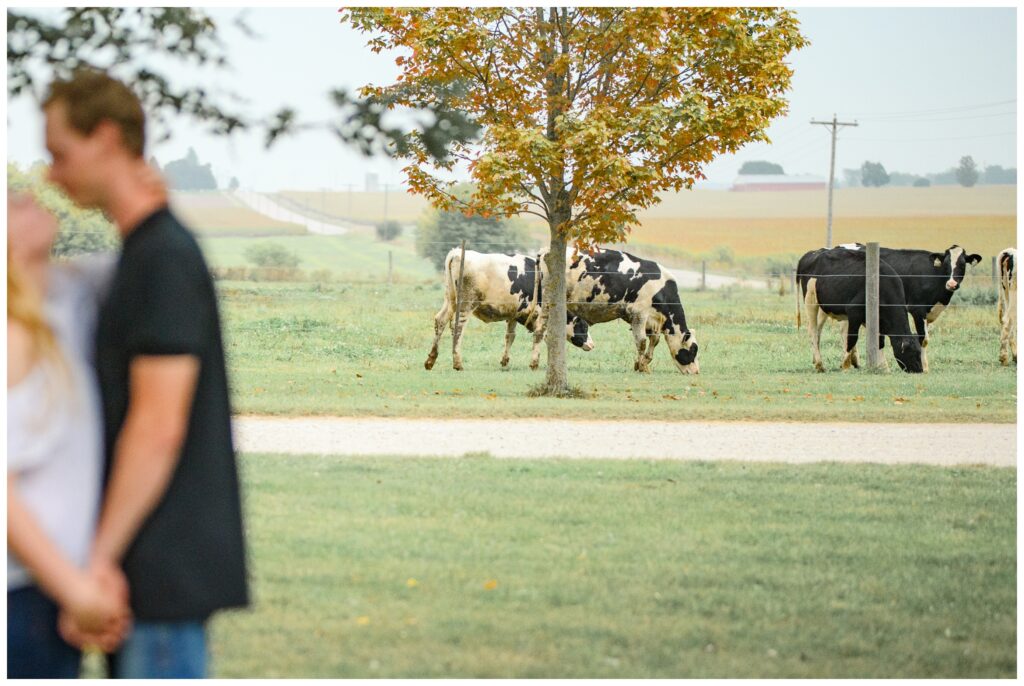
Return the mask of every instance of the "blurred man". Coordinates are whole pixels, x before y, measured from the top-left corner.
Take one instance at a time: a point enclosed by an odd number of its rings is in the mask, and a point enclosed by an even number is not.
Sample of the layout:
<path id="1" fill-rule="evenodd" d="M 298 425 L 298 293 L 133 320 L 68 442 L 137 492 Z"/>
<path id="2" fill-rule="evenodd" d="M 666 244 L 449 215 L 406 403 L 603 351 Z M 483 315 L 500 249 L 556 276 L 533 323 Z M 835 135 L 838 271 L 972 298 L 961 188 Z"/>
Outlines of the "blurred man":
<path id="1" fill-rule="evenodd" d="M 199 678 L 207 675 L 206 620 L 218 609 L 246 606 L 248 595 L 239 487 L 231 434 L 229 398 L 218 310 L 211 276 L 193 236 L 167 208 L 165 196 L 144 180 L 145 117 L 139 99 L 126 85 L 100 72 L 83 69 L 67 80 L 54 81 L 43 105 L 46 122 L 46 145 L 53 159 L 49 178 L 81 206 L 100 209 L 114 222 L 123 240 L 121 257 L 98 322 L 96 361 L 103 401 L 106 449 L 105 496 L 89 564 L 97 575 L 121 565 L 128 580 L 135 626 L 112 660 L 113 676 L 129 678 Z M 75 639 L 75 628 L 65 622 L 66 634 Z"/>

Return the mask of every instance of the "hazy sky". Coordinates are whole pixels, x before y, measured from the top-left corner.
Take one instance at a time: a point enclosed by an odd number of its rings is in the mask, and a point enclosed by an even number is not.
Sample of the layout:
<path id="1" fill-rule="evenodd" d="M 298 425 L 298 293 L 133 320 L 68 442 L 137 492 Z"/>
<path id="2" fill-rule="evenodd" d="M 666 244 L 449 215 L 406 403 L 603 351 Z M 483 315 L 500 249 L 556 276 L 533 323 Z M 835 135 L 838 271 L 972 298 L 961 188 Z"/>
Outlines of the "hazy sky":
<path id="1" fill-rule="evenodd" d="M 719 158 L 705 169 L 710 182 L 729 183 L 744 160 L 765 159 L 782 164 L 786 172 L 828 176 L 829 135 L 825 127 L 810 125 L 810 119 L 857 119 L 860 126 L 840 131 L 836 169 L 859 167 L 866 160 L 881 162 L 888 170 L 923 174 L 953 167 L 962 155 L 972 155 L 980 165 L 1016 166 L 1016 8 L 801 8 L 797 10 L 805 36 L 813 43 L 790 58 L 794 71 L 789 115 L 776 121 L 768 132 L 775 143 L 749 146 L 736 155 Z M 247 99 L 250 113 L 269 113 L 283 106 L 293 106 L 307 119 L 326 121 L 334 111 L 326 96 L 331 88 L 391 83 L 398 72 L 392 57 L 370 53 L 364 37 L 339 23 L 336 7 L 292 9 L 209 9 L 220 22 L 234 71 L 220 75 L 201 72 L 181 73 L 191 82 L 225 86 Z M 207 135 L 193 123 L 183 119 L 174 125 L 172 140 L 150 148 L 162 163 L 182 156 L 191 145 L 224 186 L 235 175 L 243 187 L 261 190 L 339 188 L 350 183 L 361 189 L 366 172 L 376 172 L 384 183 L 401 182 L 400 164 L 381 159 L 367 159 L 326 132 L 309 132 L 265 150 L 257 135 L 240 135 L 227 140 Z M 31 99 L 21 98 L 8 104 L 8 158 L 25 163 L 45 158 L 40 115 Z M 229 25 L 231 19 L 243 12 L 260 39 L 250 39 Z"/>

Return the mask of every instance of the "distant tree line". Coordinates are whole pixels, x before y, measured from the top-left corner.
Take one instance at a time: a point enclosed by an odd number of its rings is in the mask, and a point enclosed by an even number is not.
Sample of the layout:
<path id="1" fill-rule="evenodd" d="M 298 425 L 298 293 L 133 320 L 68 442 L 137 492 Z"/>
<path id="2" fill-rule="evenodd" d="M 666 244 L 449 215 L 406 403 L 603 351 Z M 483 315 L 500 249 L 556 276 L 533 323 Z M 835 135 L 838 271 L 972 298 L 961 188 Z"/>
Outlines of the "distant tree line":
<path id="1" fill-rule="evenodd" d="M 981 170 L 971 156 L 963 156 L 957 165 L 941 172 L 925 174 L 916 174 L 897 172 L 887 172 L 880 162 L 865 161 L 859 169 L 842 169 L 841 185 L 850 186 L 878 187 L 883 186 L 902 186 L 925 187 L 932 185 L 960 185 L 966 187 L 977 185 L 1016 184 L 1017 178 L 1017 168 L 1005 168 L 999 165 L 989 165 Z"/>

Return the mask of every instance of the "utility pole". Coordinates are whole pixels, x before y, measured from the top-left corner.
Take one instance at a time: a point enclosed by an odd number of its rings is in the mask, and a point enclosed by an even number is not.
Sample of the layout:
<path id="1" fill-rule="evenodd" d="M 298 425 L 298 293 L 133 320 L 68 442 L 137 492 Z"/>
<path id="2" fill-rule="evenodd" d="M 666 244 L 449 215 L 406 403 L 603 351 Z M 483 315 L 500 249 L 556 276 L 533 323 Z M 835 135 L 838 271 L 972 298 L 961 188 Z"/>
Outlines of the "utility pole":
<path id="1" fill-rule="evenodd" d="M 835 161 L 836 139 L 838 128 L 844 126 L 858 126 L 858 122 L 838 122 L 835 113 L 831 122 L 827 121 L 810 120 L 812 125 L 822 125 L 827 127 L 831 127 L 831 153 L 830 170 L 828 192 L 828 211 L 826 248 L 832 248 L 832 242 L 833 191 L 834 185 L 834 173 Z"/>

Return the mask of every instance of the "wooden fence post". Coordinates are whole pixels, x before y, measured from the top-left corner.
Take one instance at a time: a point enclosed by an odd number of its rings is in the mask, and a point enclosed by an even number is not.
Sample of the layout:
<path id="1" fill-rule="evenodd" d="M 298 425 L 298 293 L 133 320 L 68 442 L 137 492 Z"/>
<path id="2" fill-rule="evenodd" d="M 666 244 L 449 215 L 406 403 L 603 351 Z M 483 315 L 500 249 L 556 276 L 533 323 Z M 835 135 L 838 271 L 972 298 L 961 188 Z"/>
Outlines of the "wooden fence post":
<path id="1" fill-rule="evenodd" d="M 998 284 L 999 284 L 997 276 L 997 256 L 992 256 L 991 261 L 991 280 L 992 286 L 994 291 L 998 294 Z"/>
<path id="2" fill-rule="evenodd" d="M 869 242 L 866 246 L 865 285 L 866 291 L 866 338 L 868 365 L 869 370 L 877 371 L 882 368 L 879 344 L 879 282 L 880 278 L 879 267 L 879 242 Z"/>
<path id="3" fill-rule="evenodd" d="M 389 249 L 388 254 L 388 264 L 387 281 L 387 285 L 389 288 L 392 284 L 393 260 L 393 251 Z"/>
<path id="4" fill-rule="evenodd" d="M 701 280 L 700 291 L 705 291 L 707 287 L 706 276 L 706 260 L 702 260 L 701 276 Z"/>

